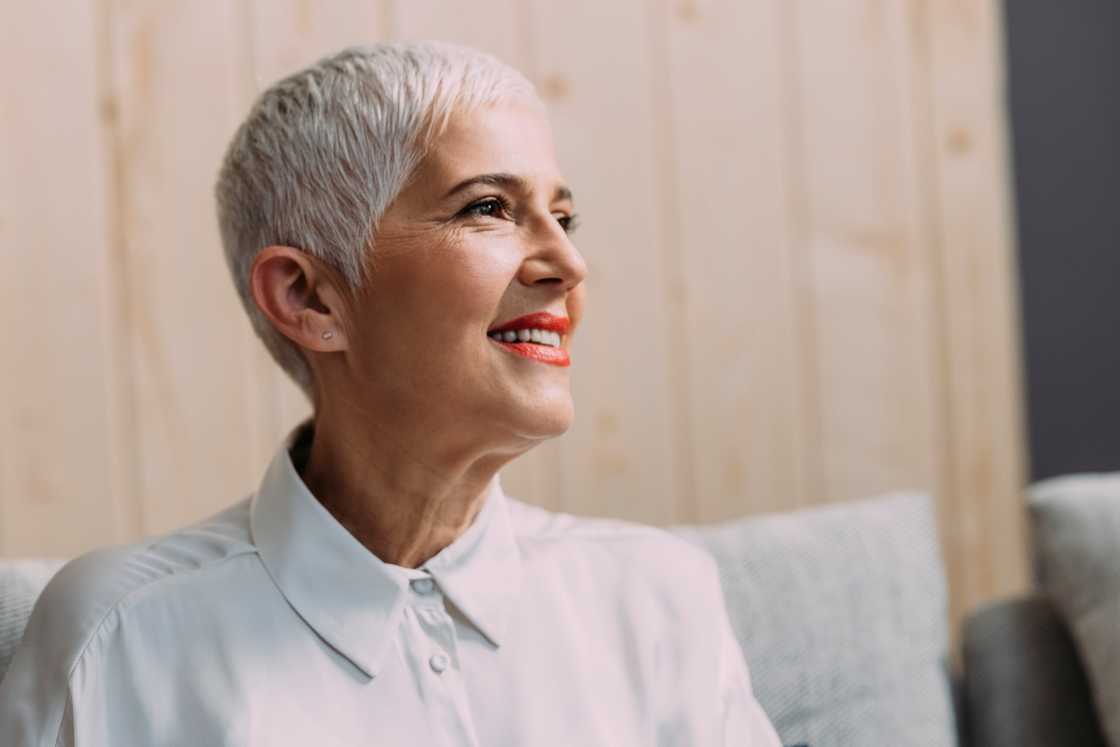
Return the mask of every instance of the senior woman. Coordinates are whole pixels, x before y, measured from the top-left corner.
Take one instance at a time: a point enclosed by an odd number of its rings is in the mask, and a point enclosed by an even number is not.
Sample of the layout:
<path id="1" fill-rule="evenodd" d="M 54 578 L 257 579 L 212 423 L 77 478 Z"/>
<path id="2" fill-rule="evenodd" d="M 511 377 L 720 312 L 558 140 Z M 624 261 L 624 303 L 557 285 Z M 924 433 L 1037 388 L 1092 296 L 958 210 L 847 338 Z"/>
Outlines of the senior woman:
<path id="1" fill-rule="evenodd" d="M 136 545 L 97 551 L 70 562 L 45 589 L 0 692 L 0 730 L 4 745 L 380 745 L 773 747 L 777 738 L 752 694 L 742 655 L 730 629 L 714 565 L 702 553 L 656 529 L 549 513 L 508 498 L 499 484 L 498 470 L 542 441 L 564 433 L 571 421 L 569 340 L 579 320 L 586 264 L 571 242 L 574 198 L 561 176 L 543 106 L 524 77 L 485 54 L 452 45 L 413 42 L 347 49 L 266 89 L 232 140 L 217 183 L 219 224 L 234 283 L 257 332 L 276 360 L 307 391 L 315 412 L 279 448 L 255 493 L 206 521 Z"/>

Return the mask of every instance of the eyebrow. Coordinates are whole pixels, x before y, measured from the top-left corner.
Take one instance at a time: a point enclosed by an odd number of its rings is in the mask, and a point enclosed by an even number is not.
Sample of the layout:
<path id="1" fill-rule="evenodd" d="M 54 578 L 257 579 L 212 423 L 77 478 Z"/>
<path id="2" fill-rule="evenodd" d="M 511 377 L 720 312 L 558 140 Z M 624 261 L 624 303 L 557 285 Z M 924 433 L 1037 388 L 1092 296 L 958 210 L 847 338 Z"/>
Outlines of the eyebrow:
<path id="1" fill-rule="evenodd" d="M 482 184 L 501 187 L 510 191 L 519 191 L 525 193 L 532 191 L 528 181 L 519 176 L 508 173 L 489 173 L 474 176 L 464 180 L 456 185 L 443 198 L 447 199 L 477 184 Z M 553 195 L 553 200 L 573 200 L 572 191 L 567 187 L 562 185 L 557 187 Z"/>

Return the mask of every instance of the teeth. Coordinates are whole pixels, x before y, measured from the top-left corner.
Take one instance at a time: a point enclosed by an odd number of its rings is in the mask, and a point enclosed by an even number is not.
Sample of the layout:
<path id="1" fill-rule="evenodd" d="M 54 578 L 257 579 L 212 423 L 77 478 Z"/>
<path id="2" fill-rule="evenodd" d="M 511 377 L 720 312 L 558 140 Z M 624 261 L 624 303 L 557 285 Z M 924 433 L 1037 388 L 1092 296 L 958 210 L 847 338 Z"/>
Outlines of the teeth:
<path id="1" fill-rule="evenodd" d="M 489 336 L 498 341 L 513 342 L 530 342 L 553 347 L 559 347 L 561 343 L 561 334 L 555 331 L 536 329 L 522 329 L 491 333 Z"/>

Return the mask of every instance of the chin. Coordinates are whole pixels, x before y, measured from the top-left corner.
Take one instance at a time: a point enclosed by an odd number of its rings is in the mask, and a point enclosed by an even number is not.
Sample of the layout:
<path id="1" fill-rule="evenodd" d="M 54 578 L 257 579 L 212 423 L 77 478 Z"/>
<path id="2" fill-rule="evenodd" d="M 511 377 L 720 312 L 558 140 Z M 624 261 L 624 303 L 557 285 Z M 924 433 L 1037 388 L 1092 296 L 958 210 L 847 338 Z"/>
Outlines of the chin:
<path id="1" fill-rule="evenodd" d="M 565 402 L 549 403 L 547 407 L 539 405 L 525 412 L 519 420 L 517 431 L 527 438 L 534 440 L 543 440 L 557 437 L 562 435 L 569 430 L 574 420 L 574 408 L 570 399 Z"/>

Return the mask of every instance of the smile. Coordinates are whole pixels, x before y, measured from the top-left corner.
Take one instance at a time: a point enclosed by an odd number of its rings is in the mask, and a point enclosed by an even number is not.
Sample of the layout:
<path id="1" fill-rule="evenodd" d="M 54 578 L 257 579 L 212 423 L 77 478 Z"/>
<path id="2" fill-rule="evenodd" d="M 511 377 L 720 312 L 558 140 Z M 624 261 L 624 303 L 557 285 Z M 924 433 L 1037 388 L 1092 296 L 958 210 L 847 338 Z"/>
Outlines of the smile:
<path id="1" fill-rule="evenodd" d="M 513 332 L 495 333 L 488 335 L 489 339 L 504 349 L 517 355 L 539 362 L 557 366 L 566 367 L 570 365 L 570 358 L 567 351 L 559 347 L 560 343 L 559 333 L 545 332 L 545 337 L 534 341 L 531 335 L 542 331 L 534 329 L 532 330 L 518 330 L 513 341 L 507 341 L 508 337 Z M 527 340 L 522 340 L 522 333 L 530 333 Z"/>
<path id="2" fill-rule="evenodd" d="M 511 343 L 516 342 L 531 343 L 553 347 L 559 347 L 561 342 L 561 335 L 557 332 L 533 328 L 534 329 L 507 330 L 503 332 L 493 332 L 488 335 L 493 339 Z"/>
<path id="3" fill-rule="evenodd" d="M 488 331 L 487 335 L 495 343 L 507 351 L 525 358 L 552 365 L 565 367 L 570 365 L 570 359 L 567 351 L 560 346 L 569 329 L 570 321 L 565 317 L 560 317 L 544 312 L 536 312 L 509 321 Z"/>

